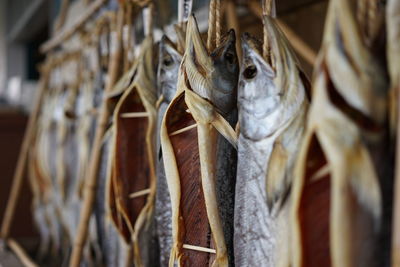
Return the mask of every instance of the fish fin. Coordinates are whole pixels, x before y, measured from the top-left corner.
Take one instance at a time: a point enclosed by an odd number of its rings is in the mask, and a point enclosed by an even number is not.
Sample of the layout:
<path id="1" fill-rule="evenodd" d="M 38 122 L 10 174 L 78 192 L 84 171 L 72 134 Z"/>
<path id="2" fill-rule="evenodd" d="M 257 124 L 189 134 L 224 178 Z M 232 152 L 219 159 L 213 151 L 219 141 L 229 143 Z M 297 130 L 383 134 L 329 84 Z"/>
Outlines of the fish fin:
<path id="1" fill-rule="evenodd" d="M 226 138 L 232 146 L 234 146 L 236 150 L 237 148 L 238 138 L 236 133 L 234 129 L 231 126 L 223 117 L 223 116 L 218 113 L 216 113 L 216 117 L 215 115 L 213 122 L 212 120 L 212 125 L 216 128 L 218 132 Z"/>
<path id="2" fill-rule="evenodd" d="M 381 194 L 379 186 L 378 178 L 375 171 L 373 167 L 374 166 L 369 154 L 365 147 L 359 145 L 358 149 L 352 149 L 350 156 L 349 154 L 348 167 L 350 172 L 349 174 L 350 180 L 349 180 L 351 188 L 352 188 L 357 199 L 361 206 L 373 216 L 375 223 L 379 224 L 379 220 L 381 216 L 382 212 L 382 207 Z"/>
<path id="3" fill-rule="evenodd" d="M 270 159 L 268 163 L 268 171 L 266 176 L 266 180 L 267 204 L 270 210 L 271 210 L 273 206 L 277 201 L 283 197 L 283 193 L 285 190 L 286 178 L 287 172 L 286 168 L 288 161 L 289 156 L 287 150 L 284 148 L 279 139 L 274 143 L 274 144 Z"/>

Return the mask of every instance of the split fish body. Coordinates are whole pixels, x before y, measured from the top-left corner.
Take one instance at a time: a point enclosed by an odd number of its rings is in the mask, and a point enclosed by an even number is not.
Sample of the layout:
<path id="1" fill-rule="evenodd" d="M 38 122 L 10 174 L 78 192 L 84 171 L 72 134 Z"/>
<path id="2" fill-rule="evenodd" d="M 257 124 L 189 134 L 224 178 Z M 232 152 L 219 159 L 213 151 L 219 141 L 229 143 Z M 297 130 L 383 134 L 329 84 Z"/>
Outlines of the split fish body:
<path id="1" fill-rule="evenodd" d="M 117 227 L 111 219 L 110 205 L 106 202 L 113 201 L 107 194 L 108 193 L 107 189 L 109 181 L 107 181 L 111 171 L 111 146 L 113 134 L 112 129 L 109 129 L 104 136 L 101 151 L 101 156 L 98 174 L 98 187 L 96 200 L 95 217 L 100 248 L 102 252 L 102 259 L 104 266 L 118 266 L 122 267 L 129 266 L 131 261 L 131 257 L 129 251 L 130 247 L 121 236 L 117 229 Z"/>
<path id="2" fill-rule="evenodd" d="M 160 138 L 161 123 L 167 108 L 174 96 L 176 92 L 179 68 L 183 56 L 177 51 L 174 44 L 164 35 L 160 43 L 159 60 L 157 78 L 159 95 L 162 99 L 161 103 L 159 104 L 157 118 L 157 151 L 157 187 L 155 209 L 155 216 L 160 255 L 160 266 L 168 266 L 169 258 L 172 245 L 172 223 L 171 219 L 172 215 L 171 206 L 171 201 L 168 189 L 167 181 L 165 175 L 164 165 L 162 157 Z"/>
<path id="3" fill-rule="evenodd" d="M 219 128 L 223 133 L 232 132 L 237 119 L 236 104 L 236 90 L 238 71 L 237 57 L 235 47 L 235 33 L 231 31 L 219 47 L 209 54 L 201 38 L 195 19 L 191 16 L 188 22 L 186 37 L 186 51 L 183 57 L 179 72 L 177 93 L 168 108 L 164 117 L 161 133 L 161 139 L 164 163 L 172 205 L 172 221 L 173 243 L 170 262 L 171 267 L 178 261 L 181 266 L 226 266 L 233 264 L 232 229 L 236 159 L 236 152 L 234 148 L 215 128 Z M 215 249 L 215 253 L 182 248 L 183 244 Z"/>
<path id="4" fill-rule="evenodd" d="M 296 178 L 293 187 L 293 253 L 294 257 L 293 266 L 385 266 L 386 257 L 382 256 L 387 250 L 388 245 L 380 235 L 382 228 L 382 209 L 387 209 L 382 201 L 382 192 L 387 189 L 380 187 L 379 178 L 386 180 L 392 175 L 382 175 L 382 167 L 389 163 L 388 153 L 380 154 L 387 139 L 385 133 L 387 110 L 387 87 L 384 74 L 372 52 L 363 41 L 362 32 L 358 26 L 349 1 L 335 0 L 330 2 L 319 61 L 315 68 L 313 87 L 313 102 L 310 109 L 304 141 L 296 167 Z"/>
<path id="5" fill-rule="evenodd" d="M 157 248 L 154 224 L 155 174 L 155 162 L 156 100 L 157 100 L 155 67 L 153 61 L 153 39 L 149 35 L 143 42 L 138 60 L 138 64 L 133 66 L 127 73 L 129 82 L 116 106 L 113 115 L 113 125 L 114 131 L 112 149 L 112 167 L 109 191 L 109 202 L 111 213 L 111 217 L 121 236 L 131 248 L 134 263 L 138 266 L 157 266 Z M 125 116 L 132 113 L 133 117 Z M 138 196 L 131 195 L 139 192 Z"/>
<path id="6" fill-rule="evenodd" d="M 289 46 L 288 42 L 271 17 L 267 16 L 264 19 L 264 27 L 267 27 L 268 40 L 270 49 L 268 59 L 263 58 L 260 52 L 260 45 L 257 40 L 245 34 L 242 41 L 243 53 L 243 60 L 238 89 L 239 128 L 240 132 L 238 143 L 238 164 L 235 203 L 235 232 L 234 236 L 235 266 L 278 266 L 284 262 L 290 252 L 289 228 L 290 192 L 290 186 L 292 182 L 292 171 L 302 137 L 308 104 L 306 89 L 298 63 Z"/>

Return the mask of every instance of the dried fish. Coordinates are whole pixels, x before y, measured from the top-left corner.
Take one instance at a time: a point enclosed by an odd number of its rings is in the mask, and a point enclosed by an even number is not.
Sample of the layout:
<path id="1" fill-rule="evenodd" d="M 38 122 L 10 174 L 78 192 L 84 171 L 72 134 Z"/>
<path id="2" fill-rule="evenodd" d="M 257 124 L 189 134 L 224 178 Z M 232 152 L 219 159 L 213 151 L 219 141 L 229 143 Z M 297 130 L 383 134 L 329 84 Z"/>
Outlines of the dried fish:
<path id="1" fill-rule="evenodd" d="M 218 48 L 209 54 L 201 38 L 195 19 L 192 15 L 188 22 L 186 36 L 186 49 L 179 72 L 177 92 L 167 110 L 162 123 L 161 140 L 165 170 L 172 203 L 172 221 L 173 243 L 170 261 L 170 267 L 177 262 L 181 266 L 225 266 L 233 264 L 233 248 L 232 244 L 233 232 L 233 211 L 236 164 L 236 135 L 233 128 L 237 121 L 236 100 L 236 89 L 238 74 L 238 62 L 235 47 L 236 36 L 232 30 Z"/>
<path id="2" fill-rule="evenodd" d="M 373 160 L 374 155 L 370 145 L 381 138 L 386 120 L 387 88 L 384 74 L 363 41 L 348 2 L 344 0 L 332 0 L 329 7 L 323 43 L 314 75 L 313 100 L 310 110 L 305 137 L 296 166 L 296 174 L 293 187 L 293 266 L 383 266 L 378 263 L 378 236 L 381 224 L 382 206 L 381 189 L 379 183 L 378 169 Z"/>
<path id="3" fill-rule="evenodd" d="M 33 194 L 33 217 L 39 232 L 41 238 L 40 242 L 39 255 L 40 260 L 47 256 L 50 249 L 52 238 L 52 223 L 46 211 L 46 208 L 51 205 L 52 190 L 51 189 L 52 183 L 49 169 L 48 169 L 46 164 L 40 158 L 40 146 L 41 136 L 46 134 L 49 126 L 50 103 L 49 82 L 47 82 L 47 91 L 42 106 L 40 118 L 36 130 L 35 137 L 29 152 L 29 179 Z"/>
<path id="4" fill-rule="evenodd" d="M 142 42 L 141 53 L 138 59 L 137 74 L 133 76 L 133 80 L 122 96 L 115 108 L 113 120 L 115 130 L 113 148 L 113 157 L 110 188 L 109 192 L 115 196 L 115 212 L 112 217 L 120 233 L 128 244 L 132 245 L 134 250 L 134 261 L 136 266 L 153 266 L 158 259 L 151 254 L 156 252 L 154 241 L 154 230 L 153 223 L 156 180 L 155 175 L 155 141 L 156 119 L 156 78 L 153 60 L 153 38 L 149 36 Z"/>
<path id="5" fill-rule="evenodd" d="M 118 229 L 118 224 L 116 224 L 114 218 L 120 219 L 120 217 L 114 217 L 117 213 L 114 191 L 112 187 L 113 164 L 114 152 L 113 146 L 115 142 L 115 127 L 113 127 L 113 114 L 108 117 L 108 125 L 110 125 L 103 138 L 101 150 L 101 157 L 98 174 L 98 186 L 96 194 L 96 202 L 94 211 L 95 215 L 99 238 L 105 266 L 127 266 L 131 264 L 132 258 L 132 250 L 131 245 L 127 243 Z M 114 110 L 124 92 L 132 82 L 136 75 L 137 66 L 134 62 L 130 69 L 123 75 L 113 88 L 113 90 L 105 95 L 108 99 L 108 103 L 110 110 Z M 104 73 L 97 78 L 98 87 L 104 88 Z"/>
<path id="6" fill-rule="evenodd" d="M 169 104 L 173 98 L 176 92 L 179 68 L 181 63 L 182 57 L 173 43 L 165 35 L 160 42 L 160 47 L 158 68 L 157 79 L 159 94 L 157 120 L 157 145 L 156 147 L 159 154 L 156 162 L 157 176 L 157 187 L 155 209 L 155 215 L 157 232 L 160 254 L 160 266 L 168 266 L 169 258 L 172 246 L 172 220 L 171 201 L 166 180 L 162 155 L 160 139 L 160 133 L 162 120 Z"/>
<path id="7" fill-rule="evenodd" d="M 57 152 L 57 125 L 56 114 L 61 100 L 62 90 L 60 90 L 59 67 L 53 70 L 50 75 L 47 92 L 44 99 L 36 132 L 35 140 L 33 142 L 30 152 L 29 166 L 30 170 L 29 174 L 34 195 L 34 203 L 33 210 L 34 218 L 42 236 L 41 260 L 45 260 L 50 256 L 60 258 L 50 259 L 53 264 L 61 264 L 61 259 L 65 256 L 62 251 L 66 248 L 66 243 L 62 241 L 62 237 L 65 233 L 62 223 L 60 208 L 59 204 L 56 200 L 56 189 L 58 189 L 56 177 L 57 173 L 56 150 Z"/>
<path id="8" fill-rule="evenodd" d="M 239 124 L 237 184 L 235 199 L 235 266 L 277 266 L 286 260 L 290 250 L 290 235 L 288 226 L 291 203 L 290 189 L 293 181 L 293 168 L 302 138 L 309 101 L 307 97 L 308 84 L 286 38 L 272 17 L 264 16 L 264 26 L 266 30 L 269 52 L 267 58 L 263 58 L 263 52 L 258 41 L 247 34 L 243 36 L 242 42 L 243 52 L 243 61 L 238 90 Z"/>

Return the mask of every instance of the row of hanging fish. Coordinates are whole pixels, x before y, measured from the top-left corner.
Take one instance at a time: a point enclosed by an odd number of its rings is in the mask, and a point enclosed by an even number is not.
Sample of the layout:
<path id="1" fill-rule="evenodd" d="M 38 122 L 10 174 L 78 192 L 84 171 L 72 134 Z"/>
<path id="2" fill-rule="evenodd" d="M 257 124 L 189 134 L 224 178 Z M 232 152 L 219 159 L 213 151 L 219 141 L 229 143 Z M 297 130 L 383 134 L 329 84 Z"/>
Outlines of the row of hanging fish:
<path id="1" fill-rule="evenodd" d="M 239 40 L 233 29 L 219 37 L 214 5 L 216 0 L 211 0 L 207 41 L 203 40 L 195 17 L 191 14 L 191 0 L 181 4 L 175 43 L 165 35 L 158 44 L 154 42 L 151 31 L 146 31 L 138 53 L 132 56 L 132 41 L 125 41 L 119 80 L 110 92 L 102 92 L 110 71 L 108 62 L 112 44 L 111 31 L 94 34 L 95 42 L 90 42 L 78 53 L 66 54 L 43 73 L 48 87 L 30 154 L 30 178 L 34 194 L 33 211 L 41 238 L 40 256 L 51 266 L 67 262 L 77 230 L 84 186 L 101 99 L 106 97 L 111 114 L 102 142 L 95 201 L 81 266 L 389 266 L 390 262 L 394 159 L 394 145 L 397 122 L 397 91 L 399 84 L 399 23 L 395 10 L 400 11 L 399 1 L 389 0 L 386 6 L 378 1 L 358 1 L 356 6 L 345 0 L 330 0 L 322 43 L 311 84 L 303 71 L 288 41 L 276 22 L 273 0 L 270 12 L 265 12 L 262 22 L 264 34 L 263 42 L 246 33 Z M 237 51 L 237 41 L 241 44 L 241 52 Z"/>

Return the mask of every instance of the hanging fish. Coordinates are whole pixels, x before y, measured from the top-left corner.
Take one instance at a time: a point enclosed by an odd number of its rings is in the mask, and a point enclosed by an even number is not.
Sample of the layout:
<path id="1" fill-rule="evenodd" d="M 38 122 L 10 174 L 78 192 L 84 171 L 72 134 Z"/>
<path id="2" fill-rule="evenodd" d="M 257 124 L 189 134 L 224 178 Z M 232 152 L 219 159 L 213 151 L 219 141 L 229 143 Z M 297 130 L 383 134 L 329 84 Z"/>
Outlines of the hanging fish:
<path id="1" fill-rule="evenodd" d="M 113 220 L 126 243 L 132 245 L 134 251 L 133 258 L 136 266 L 154 266 L 158 260 L 153 254 L 157 252 L 155 241 L 155 231 L 153 223 L 156 181 L 155 174 L 155 147 L 156 115 L 156 77 L 153 60 L 153 38 L 149 36 L 142 42 L 141 54 L 138 58 L 137 72 L 129 86 L 123 94 L 115 108 L 113 117 L 114 129 L 112 158 L 110 190 L 115 199 L 115 211 L 112 215 Z"/>
<path id="2" fill-rule="evenodd" d="M 239 121 L 238 160 L 237 182 L 235 200 L 235 266 L 279 266 L 290 255 L 289 211 L 291 207 L 290 187 L 293 181 L 293 168 L 297 155 L 299 145 L 302 139 L 309 100 L 307 96 L 308 84 L 287 40 L 272 17 L 264 16 L 264 25 L 269 48 L 267 58 L 264 59 L 260 42 L 246 33 L 242 38 L 243 56 L 242 68 L 239 79 L 238 94 Z"/>
<path id="3" fill-rule="evenodd" d="M 131 244 L 126 241 L 119 230 L 120 223 L 116 224 L 114 218 L 122 219 L 119 217 L 115 217 L 117 213 L 115 197 L 114 191 L 112 187 L 113 164 L 114 150 L 113 150 L 115 131 L 115 127 L 113 127 L 113 115 L 111 114 L 108 119 L 108 129 L 103 137 L 101 148 L 101 156 L 98 174 L 98 185 L 96 193 L 96 199 L 94 211 L 103 258 L 104 266 L 126 266 L 132 262 L 132 251 Z M 123 94 L 129 87 L 136 75 L 137 69 L 136 60 L 131 67 L 118 81 L 114 86 L 112 91 L 104 95 L 108 100 L 108 105 L 110 110 L 114 110 Z M 104 88 L 104 78 L 105 72 L 101 71 L 96 79 L 98 88 Z"/>
<path id="4" fill-rule="evenodd" d="M 186 49 L 179 72 L 177 92 L 167 110 L 162 123 L 161 140 L 165 170 L 172 203 L 172 221 L 173 243 L 170 261 L 170 267 L 178 262 L 179 266 L 224 266 L 233 265 L 233 211 L 236 164 L 236 135 L 233 129 L 237 121 L 236 100 L 236 89 L 238 73 L 238 63 L 235 47 L 235 36 L 234 31 L 230 31 L 226 37 L 210 55 L 201 39 L 195 18 L 191 16 L 188 22 L 186 36 Z"/>
<path id="5" fill-rule="evenodd" d="M 60 193 L 60 187 L 57 178 L 57 151 L 58 147 L 57 138 L 59 119 L 63 105 L 64 93 L 62 87 L 61 72 L 62 68 L 55 63 L 58 59 L 54 58 L 50 63 L 53 68 L 49 76 L 49 80 L 48 89 L 43 103 L 42 108 L 38 122 L 36 137 L 31 148 L 30 169 L 30 176 L 34 191 L 32 192 L 40 194 L 34 197 L 35 204 L 33 214 L 41 232 L 45 234 L 44 228 L 48 228 L 50 236 L 50 242 L 49 246 L 44 245 L 41 252 L 43 259 L 50 258 L 52 264 L 60 264 L 66 256 L 64 252 L 68 248 L 69 244 L 66 239 L 61 238 L 67 234 L 62 223 Z M 47 247 L 48 251 L 44 251 Z"/>
<path id="6" fill-rule="evenodd" d="M 321 52 L 315 69 L 313 85 L 313 101 L 310 109 L 305 136 L 296 166 L 293 188 L 292 232 L 293 238 L 293 259 L 292 266 L 380 266 L 378 235 L 381 227 L 382 199 L 378 173 L 373 160 L 373 152 L 369 147 L 370 141 L 379 139 L 386 120 L 387 88 L 383 72 L 363 42 L 348 1 L 342 0 L 332 0 L 329 6 Z"/>
<path id="7" fill-rule="evenodd" d="M 172 246 L 172 220 L 171 201 L 166 180 L 162 155 L 160 140 L 159 136 L 160 136 L 161 125 L 166 109 L 173 98 L 176 92 L 179 68 L 181 63 L 182 56 L 177 50 L 175 44 L 170 41 L 165 35 L 160 42 L 159 61 L 158 66 L 157 79 L 159 94 L 157 118 L 157 146 L 158 156 L 156 164 L 157 174 L 157 187 L 155 209 L 155 215 L 157 232 L 160 254 L 160 266 L 168 266 L 169 258 Z"/>
<path id="8" fill-rule="evenodd" d="M 40 152 L 43 151 L 43 146 L 41 149 L 41 136 L 45 136 L 49 126 L 51 110 L 51 104 L 52 95 L 50 91 L 51 89 L 51 72 L 48 66 L 43 72 L 41 79 L 45 80 L 44 83 L 45 89 L 44 98 L 35 132 L 35 133 L 29 153 L 28 164 L 28 174 L 32 192 L 33 194 L 33 203 L 32 208 L 33 218 L 40 236 L 40 245 L 38 251 L 38 260 L 41 261 L 51 253 L 48 252 L 52 251 L 51 246 L 55 246 L 54 234 L 52 234 L 52 226 L 58 222 L 51 222 L 47 212 L 47 207 L 51 205 L 52 189 L 52 183 L 49 169 L 46 165 L 44 160 L 40 156 Z M 45 146 L 45 150 L 49 149 Z M 47 64 L 52 65 L 49 62 Z"/>

